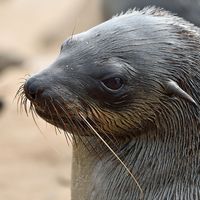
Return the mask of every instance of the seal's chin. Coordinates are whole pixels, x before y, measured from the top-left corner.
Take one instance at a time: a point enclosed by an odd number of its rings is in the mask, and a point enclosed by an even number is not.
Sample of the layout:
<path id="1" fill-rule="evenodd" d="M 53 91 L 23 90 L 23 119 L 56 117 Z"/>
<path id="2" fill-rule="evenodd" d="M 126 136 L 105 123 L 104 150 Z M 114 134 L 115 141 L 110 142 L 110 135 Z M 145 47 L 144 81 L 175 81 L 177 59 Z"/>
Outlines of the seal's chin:
<path id="1" fill-rule="evenodd" d="M 77 133 L 82 135 L 87 133 L 89 129 L 85 122 L 81 119 L 79 115 L 71 112 L 70 111 L 60 112 L 59 111 L 55 112 L 55 109 L 53 112 L 51 109 L 45 110 L 46 109 L 41 109 L 41 107 L 35 106 L 35 110 L 38 115 L 46 121 L 51 124 L 58 128 L 70 133 Z"/>

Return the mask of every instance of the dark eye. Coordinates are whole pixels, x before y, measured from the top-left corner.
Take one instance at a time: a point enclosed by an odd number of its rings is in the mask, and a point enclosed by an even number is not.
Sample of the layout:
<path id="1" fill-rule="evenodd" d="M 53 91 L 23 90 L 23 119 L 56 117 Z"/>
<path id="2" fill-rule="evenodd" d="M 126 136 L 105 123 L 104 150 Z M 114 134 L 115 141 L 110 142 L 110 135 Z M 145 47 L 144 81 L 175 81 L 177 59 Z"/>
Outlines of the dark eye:
<path id="1" fill-rule="evenodd" d="M 123 80 L 122 79 L 118 77 L 113 77 L 115 78 L 111 78 L 103 80 L 102 79 L 102 84 L 107 88 L 111 90 L 117 90 L 121 88 L 124 84 Z"/>

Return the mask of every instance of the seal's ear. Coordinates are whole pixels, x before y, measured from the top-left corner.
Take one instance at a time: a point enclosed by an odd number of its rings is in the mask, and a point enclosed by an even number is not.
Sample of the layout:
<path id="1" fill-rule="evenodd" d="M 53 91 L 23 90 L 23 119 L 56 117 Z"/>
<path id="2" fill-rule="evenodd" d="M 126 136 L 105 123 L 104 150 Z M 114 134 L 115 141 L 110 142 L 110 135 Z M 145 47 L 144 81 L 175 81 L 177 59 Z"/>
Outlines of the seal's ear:
<path id="1" fill-rule="evenodd" d="M 165 89 L 168 95 L 176 96 L 185 100 L 197 106 L 197 104 L 195 100 L 188 94 L 182 89 L 179 86 L 175 81 L 171 80 L 170 80 L 166 82 L 165 85 Z"/>

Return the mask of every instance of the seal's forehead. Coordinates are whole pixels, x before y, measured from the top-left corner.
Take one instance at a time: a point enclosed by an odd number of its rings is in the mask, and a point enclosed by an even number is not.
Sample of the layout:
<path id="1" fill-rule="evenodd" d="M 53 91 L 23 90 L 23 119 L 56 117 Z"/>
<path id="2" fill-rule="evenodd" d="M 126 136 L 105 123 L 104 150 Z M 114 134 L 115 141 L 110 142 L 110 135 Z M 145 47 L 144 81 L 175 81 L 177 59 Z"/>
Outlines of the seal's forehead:
<path id="1" fill-rule="evenodd" d="M 94 33 L 96 32 L 109 33 L 113 34 L 113 32 L 120 32 L 122 33 L 130 31 L 142 31 L 142 29 L 149 29 L 149 31 L 150 33 L 152 29 L 153 30 L 158 27 L 161 29 L 166 26 L 169 22 L 165 16 L 161 17 L 150 15 L 149 15 L 138 13 L 136 14 L 132 13 L 130 14 L 125 14 L 118 17 L 115 17 L 103 23 L 96 26 L 89 30 L 89 31 Z"/>
<path id="2" fill-rule="evenodd" d="M 153 43 L 158 41 L 157 39 L 161 39 L 159 41 L 166 42 L 170 40 L 176 39 L 175 33 L 190 26 L 190 24 L 186 22 L 182 19 L 173 15 L 166 11 L 152 7 L 153 8 L 144 9 L 140 11 L 132 10 L 134 11 L 117 16 L 86 31 L 76 35 L 74 35 L 64 42 L 64 44 L 75 44 L 83 42 L 82 44 L 86 44 L 90 43 L 91 45 L 95 45 L 102 44 L 106 47 L 106 44 L 110 44 L 117 41 L 116 45 L 120 43 L 121 40 L 125 45 L 127 42 L 135 40 L 137 44 L 138 40 L 147 40 Z"/>
<path id="3" fill-rule="evenodd" d="M 128 14 L 130 15 L 125 15 L 113 18 L 103 23 L 92 28 L 85 32 L 75 35 L 73 38 L 74 41 L 87 42 L 94 44 L 103 44 L 105 45 L 117 41 L 119 45 L 121 40 L 125 45 L 129 41 L 135 41 L 136 43 L 140 40 L 157 40 L 159 37 L 163 41 L 167 40 L 173 37 L 173 33 L 172 28 L 166 18 L 162 17 L 148 15 L 144 15 L 140 14 L 136 15 Z"/>
<path id="4" fill-rule="evenodd" d="M 136 40 L 146 39 L 150 40 L 152 38 L 162 38 L 164 41 L 169 35 L 170 31 L 165 31 L 170 29 L 168 18 L 168 16 L 156 16 L 148 14 L 137 12 L 133 12 L 133 13 L 121 15 L 122 16 L 115 17 L 90 29 L 86 31 L 72 36 L 63 43 L 65 45 L 72 46 L 80 43 L 88 45 L 89 43 L 93 45 L 100 43 L 105 44 L 105 42 L 110 44 L 110 41 L 117 41 L 121 40 L 122 41 L 131 39 L 131 41 Z"/>
<path id="5" fill-rule="evenodd" d="M 101 34 L 102 38 L 100 39 L 104 39 L 103 36 L 109 37 L 109 36 L 113 37 L 119 35 L 120 33 L 122 34 L 129 31 L 135 31 L 139 29 L 137 28 L 145 28 L 145 27 L 149 28 L 149 26 L 154 24 L 155 26 L 157 20 L 152 17 L 154 16 L 148 16 L 140 14 L 127 14 L 116 17 L 115 17 L 90 29 L 84 32 L 74 35 L 70 36 L 68 39 L 63 42 L 63 45 L 86 41 L 93 38 L 97 39 Z"/>
<path id="6" fill-rule="evenodd" d="M 169 19 L 171 15 L 157 15 L 147 14 L 138 12 L 135 14 L 127 14 L 117 17 L 111 19 L 86 31 L 71 37 L 63 43 L 65 47 L 62 54 L 65 58 L 67 54 L 70 59 L 76 60 L 76 63 L 84 63 L 87 57 L 87 63 L 92 63 L 97 62 L 114 57 L 118 57 L 129 61 L 134 59 L 134 64 L 141 65 L 146 62 L 150 63 L 160 60 L 169 54 L 172 48 L 179 48 L 183 43 L 177 31 L 181 31 L 182 29 L 177 27 L 177 23 L 174 19 L 178 19 L 178 24 L 181 19 L 176 17 L 172 17 L 172 19 Z"/>

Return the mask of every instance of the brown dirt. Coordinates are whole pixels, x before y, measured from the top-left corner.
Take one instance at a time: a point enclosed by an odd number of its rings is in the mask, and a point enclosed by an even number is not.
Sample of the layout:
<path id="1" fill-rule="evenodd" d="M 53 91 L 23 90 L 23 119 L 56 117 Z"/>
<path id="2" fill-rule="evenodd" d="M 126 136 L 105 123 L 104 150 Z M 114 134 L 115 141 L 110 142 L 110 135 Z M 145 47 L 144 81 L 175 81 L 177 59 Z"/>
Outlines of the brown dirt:
<path id="1" fill-rule="evenodd" d="M 63 134 L 55 134 L 54 128 L 40 119 L 37 119 L 41 132 L 36 126 L 31 116 L 27 117 L 24 113 L 17 112 L 17 103 L 13 99 L 23 77 L 27 74 L 31 74 L 46 66 L 57 56 L 61 42 L 65 38 L 73 32 L 74 26 L 76 23 L 75 32 L 78 32 L 87 29 L 100 21 L 98 2 L 89 0 L 76 0 L 70 1 L 62 0 L 58 1 L 52 0 L 10 0 L 8 1 L 0 1 L 0 51 L 10 52 L 14 54 L 18 54 L 25 59 L 25 63 L 23 67 L 15 67 L 7 69 L 0 76 L 0 95 L 6 103 L 4 111 L 0 115 L 0 199 L 7 200 L 36 200 L 70 200 L 70 194 L 71 148 L 66 142 Z M 43 39 L 53 32 L 54 41 L 47 45 L 42 44 Z"/>

